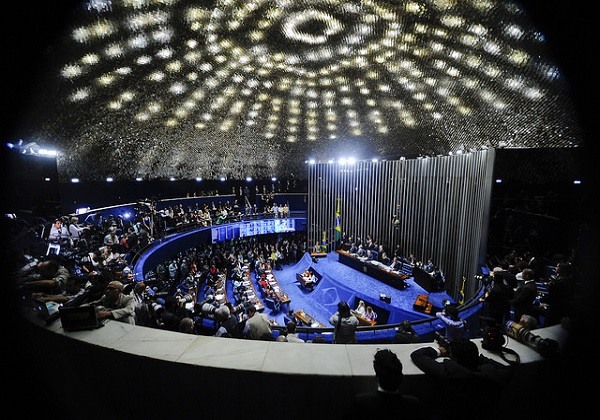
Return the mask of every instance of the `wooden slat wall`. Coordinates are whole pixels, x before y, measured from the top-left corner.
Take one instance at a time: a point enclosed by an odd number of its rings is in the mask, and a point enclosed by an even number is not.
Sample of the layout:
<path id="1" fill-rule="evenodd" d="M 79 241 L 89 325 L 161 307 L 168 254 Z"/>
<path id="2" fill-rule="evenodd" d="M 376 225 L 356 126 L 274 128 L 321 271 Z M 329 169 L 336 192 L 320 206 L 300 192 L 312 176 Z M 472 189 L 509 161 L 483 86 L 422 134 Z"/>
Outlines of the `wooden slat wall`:
<path id="1" fill-rule="evenodd" d="M 451 156 L 380 162 L 363 161 L 350 165 L 322 163 L 309 166 L 308 187 L 308 246 L 321 243 L 325 231 L 327 246 L 331 250 L 334 237 L 335 216 L 338 196 L 340 201 L 342 231 L 351 236 L 365 238 L 368 234 L 378 243 L 384 244 L 392 252 L 398 243 L 407 257 L 411 252 L 423 262 L 430 256 L 446 275 L 446 286 L 452 296 L 458 298 L 463 276 L 467 279 L 465 293 L 467 300 L 480 286 L 475 279 L 479 266 L 485 262 L 495 151 L 490 149 Z M 393 225 L 394 216 L 399 218 L 400 224 Z"/>

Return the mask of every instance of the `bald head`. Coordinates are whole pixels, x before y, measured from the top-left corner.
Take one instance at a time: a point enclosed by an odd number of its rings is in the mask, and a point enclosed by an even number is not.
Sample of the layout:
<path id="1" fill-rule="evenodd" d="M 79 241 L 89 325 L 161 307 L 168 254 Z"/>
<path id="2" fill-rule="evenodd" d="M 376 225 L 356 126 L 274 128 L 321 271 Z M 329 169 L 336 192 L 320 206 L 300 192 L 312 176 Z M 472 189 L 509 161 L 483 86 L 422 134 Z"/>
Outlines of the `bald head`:
<path id="1" fill-rule="evenodd" d="M 124 288 L 124 286 L 122 282 L 118 281 L 110 281 L 107 286 L 107 290 L 117 290 L 120 292 L 122 292 Z"/>

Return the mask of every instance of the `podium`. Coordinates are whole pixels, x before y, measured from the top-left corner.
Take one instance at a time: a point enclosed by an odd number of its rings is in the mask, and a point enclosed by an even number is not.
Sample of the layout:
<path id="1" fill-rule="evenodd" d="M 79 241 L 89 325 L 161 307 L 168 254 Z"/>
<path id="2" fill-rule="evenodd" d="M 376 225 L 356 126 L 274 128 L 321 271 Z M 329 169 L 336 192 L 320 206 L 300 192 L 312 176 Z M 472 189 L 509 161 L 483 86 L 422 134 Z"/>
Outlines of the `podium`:
<path id="1" fill-rule="evenodd" d="M 423 294 L 420 294 L 416 299 L 413 305 L 413 309 L 417 311 L 425 313 L 430 315 L 432 313 L 433 309 L 433 304 L 428 300 L 428 296 Z"/>

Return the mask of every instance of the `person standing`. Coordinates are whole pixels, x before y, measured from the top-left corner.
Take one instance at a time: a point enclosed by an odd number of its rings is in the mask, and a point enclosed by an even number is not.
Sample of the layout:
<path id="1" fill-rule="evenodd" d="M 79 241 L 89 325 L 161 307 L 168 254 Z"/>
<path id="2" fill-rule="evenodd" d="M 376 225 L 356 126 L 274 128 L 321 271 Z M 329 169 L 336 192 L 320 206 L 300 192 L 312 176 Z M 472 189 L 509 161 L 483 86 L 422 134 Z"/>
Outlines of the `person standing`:
<path id="1" fill-rule="evenodd" d="M 545 319 L 544 326 L 548 326 L 560 324 L 562 319 L 570 316 L 571 308 L 575 295 L 574 278 L 573 280 L 572 266 L 566 262 L 562 262 L 557 265 L 556 269 L 557 275 L 548 283 L 548 293 L 541 301 L 548 305 L 548 311 Z"/>
<path id="2" fill-rule="evenodd" d="M 243 335 L 245 338 L 257 340 L 272 334 L 269 321 L 267 315 L 261 313 L 257 313 L 255 305 L 249 305 L 247 309 L 247 313 L 248 317 L 245 324 Z"/>
<path id="3" fill-rule="evenodd" d="M 510 301 L 513 311 L 512 321 L 518 322 L 523 314 L 534 314 L 534 302 L 537 296 L 537 287 L 535 281 L 535 272 L 531 269 L 525 269 L 522 271 L 523 285 L 518 287 L 514 294 L 514 296 Z"/>
<path id="4" fill-rule="evenodd" d="M 448 304 L 442 311 L 436 313 L 436 317 L 440 319 L 445 325 L 445 338 L 449 341 L 458 341 L 464 339 L 465 327 L 465 322 L 462 318 L 461 320 L 458 309 L 456 305 Z"/>
<path id="5" fill-rule="evenodd" d="M 357 318 L 352 314 L 348 303 L 344 301 L 340 301 L 338 304 L 338 311 L 331 316 L 329 320 L 330 325 L 335 326 L 333 343 L 337 344 L 349 344 L 356 343 L 356 332 L 359 322 Z"/>
<path id="6" fill-rule="evenodd" d="M 484 296 L 478 300 L 483 303 L 482 314 L 488 318 L 488 323 L 492 323 L 495 325 L 504 325 L 504 321 L 509 319 L 510 307 L 510 292 L 504 282 L 503 272 L 494 272 L 492 279 L 492 285 L 491 289 L 485 292 Z"/>

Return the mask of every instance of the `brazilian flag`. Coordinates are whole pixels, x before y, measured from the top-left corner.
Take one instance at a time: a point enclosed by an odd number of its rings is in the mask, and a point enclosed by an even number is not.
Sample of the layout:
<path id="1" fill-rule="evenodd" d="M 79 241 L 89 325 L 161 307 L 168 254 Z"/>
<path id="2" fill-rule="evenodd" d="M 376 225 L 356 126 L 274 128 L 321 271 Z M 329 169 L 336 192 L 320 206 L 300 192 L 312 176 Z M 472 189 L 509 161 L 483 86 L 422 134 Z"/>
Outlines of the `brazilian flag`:
<path id="1" fill-rule="evenodd" d="M 459 305 L 464 305 L 465 301 L 465 295 L 464 290 L 466 279 L 467 278 L 463 277 L 462 280 L 461 288 L 459 294 Z"/>
<path id="2" fill-rule="evenodd" d="M 342 237 L 341 220 L 340 199 L 338 196 L 337 201 L 337 208 L 335 216 L 335 220 L 334 237 L 335 241 L 338 242 L 340 241 Z"/>

